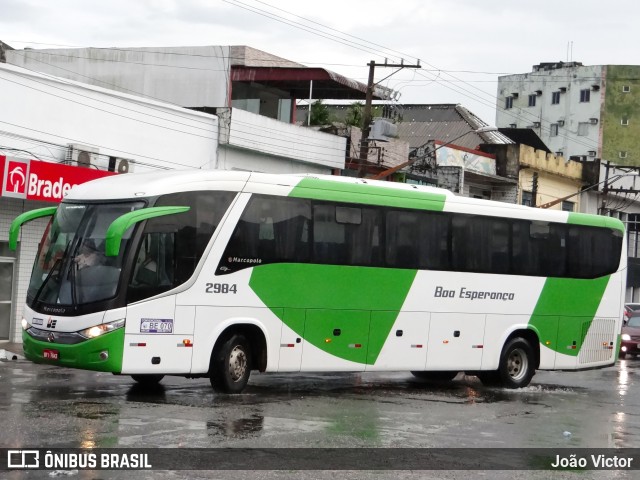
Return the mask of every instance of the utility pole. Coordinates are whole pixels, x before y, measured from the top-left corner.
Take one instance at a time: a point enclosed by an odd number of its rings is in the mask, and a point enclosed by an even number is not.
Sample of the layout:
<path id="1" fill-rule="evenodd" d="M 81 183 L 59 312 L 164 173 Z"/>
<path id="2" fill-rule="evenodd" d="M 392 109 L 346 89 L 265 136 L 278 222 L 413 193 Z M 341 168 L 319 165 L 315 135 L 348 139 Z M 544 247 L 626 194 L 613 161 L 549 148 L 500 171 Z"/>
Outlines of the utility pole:
<path id="1" fill-rule="evenodd" d="M 385 61 L 385 63 L 377 63 L 372 59 L 368 64 L 369 68 L 369 72 L 363 116 L 363 125 L 359 159 L 358 177 L 365 177 L 366 164 L 369 148 L 369 143 L 368 139 L 371 129 L 370 125 L 372 118 L 371 112 L 374 87 L 379 83 L 385 80 L 404 68 L 421 68 L 420 62 L 414 65 L 405 65 L 403 61 L 399 64 L 390 64 Z M 378 82 L 374 83 L 375 66 L 397 68 L 399 69 Z"/>
<path id="2" fill-rule="evenodd" d="M 532 195 L 531 206 L 536 208 L 537 204 L 538 184 L 538 172 L 533 172 L 532 179 Z"/>

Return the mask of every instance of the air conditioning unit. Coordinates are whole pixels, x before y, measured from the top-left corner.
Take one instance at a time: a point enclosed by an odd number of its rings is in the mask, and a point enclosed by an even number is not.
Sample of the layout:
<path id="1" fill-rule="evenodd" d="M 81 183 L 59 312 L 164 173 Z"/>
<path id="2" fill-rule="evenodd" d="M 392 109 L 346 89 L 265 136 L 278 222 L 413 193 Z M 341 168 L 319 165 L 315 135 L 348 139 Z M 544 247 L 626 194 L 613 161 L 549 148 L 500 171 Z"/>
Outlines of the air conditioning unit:
<path id="1" fill-rule="evenodd" d="M 68 144 L 65 163 L 74 164 L 80 167 L 88 168 L 92 166 L 97 166 L 96 162 L 98 158 L 99 150 L 98 148 L 77 144 Z"/>
<path id="2" fill-rule="evenodd" d="M 589 118 L 590 124 L 594 125 L 598 124 L 598 119 L 596 118 L 590 118 L 590 120 Z"/>
<path id="3" fill-rule="evenodd" d="M 392 138 L 397 137 L 397 132 L 398 130 L 396 125 L 386 120 L 380 119 L 376 119 L 371 126 L 371 130 L 368 139 L 371 140 L 384 141 L 388 141 Z"/>
<path id="4" fill-rule="evenodd" d="M 533 122 L 533 128 L 540 128 L 541 124 L 541 122 Z"/>
<path id="5" fill-rule="evenodd" d="M 563 125 L 564 127 L 565 121 L 563 120 L 559 120 L 558 119 L 557 124 L 562 127 Z"/>
<path id="6" fill-rule="evenodd" d="M 591 157 L 595 157 L 596 155 L 596 151 L 588 151 L 588 156 Z"/>

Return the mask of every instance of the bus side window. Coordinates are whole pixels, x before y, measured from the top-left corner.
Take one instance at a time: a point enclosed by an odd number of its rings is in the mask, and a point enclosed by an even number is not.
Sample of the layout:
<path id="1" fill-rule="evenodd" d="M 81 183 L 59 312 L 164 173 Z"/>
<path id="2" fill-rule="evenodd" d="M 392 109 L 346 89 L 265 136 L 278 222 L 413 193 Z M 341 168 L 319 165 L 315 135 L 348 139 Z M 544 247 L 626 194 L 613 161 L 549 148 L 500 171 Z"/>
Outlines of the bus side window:
<path id="1" fill-rule="evenodd" d="M 388 266 L 399 268 L 407 268 L 418 269 L 418 219 L 420 212 L 393 210 L 387 211 L 386 222 L 386 262 Z"/>
<path id="2" fill-rule="evenodd" d="M 227 274 L 257 265 L 281 262 L 308 263 L 309 259 L 309 227 L 311 206 L 309 200 L 255 194 L 250 200 L 235 228 L 223 254 L 217 270 L 218 274 Z"/>
<path id="3" fill-rule="evenodd" d="M 450 233 L 450 216 L 445 214 L 425 212 L 419 214 L 418 221 L 418 228 L 419 266 L 421 269 L 442 270 L 450 270 L 450 259 L 449 239 Z"/>

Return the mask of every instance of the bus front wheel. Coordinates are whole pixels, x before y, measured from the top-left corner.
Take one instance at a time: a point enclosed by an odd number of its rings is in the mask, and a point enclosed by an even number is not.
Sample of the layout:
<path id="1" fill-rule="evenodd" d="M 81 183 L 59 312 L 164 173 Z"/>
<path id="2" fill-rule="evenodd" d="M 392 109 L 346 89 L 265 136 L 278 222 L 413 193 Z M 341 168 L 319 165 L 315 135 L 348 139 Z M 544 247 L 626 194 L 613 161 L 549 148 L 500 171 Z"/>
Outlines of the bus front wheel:
<path id="1" fill-rule="evenodd" d="M 210 381 L 214 390 L 225 393 L 237 394 L 242 392 L 248 383 L 251 369 L 251 352 L 249 344 L 244 335 L 238 334 L 233 334 L 218 347 L 217 346 L 212 356 L 210 368 Z"/>
<path id="2" fill-rule="evenodd" d="M 512 389 L 526 387 L 530 382 L 535 372 L 535 362 L 533 349 L 528 341 L 521 337 L 514 337 L 503 348 L 500 359 L 499 367 L 494 378 L 504 387 Z"/>

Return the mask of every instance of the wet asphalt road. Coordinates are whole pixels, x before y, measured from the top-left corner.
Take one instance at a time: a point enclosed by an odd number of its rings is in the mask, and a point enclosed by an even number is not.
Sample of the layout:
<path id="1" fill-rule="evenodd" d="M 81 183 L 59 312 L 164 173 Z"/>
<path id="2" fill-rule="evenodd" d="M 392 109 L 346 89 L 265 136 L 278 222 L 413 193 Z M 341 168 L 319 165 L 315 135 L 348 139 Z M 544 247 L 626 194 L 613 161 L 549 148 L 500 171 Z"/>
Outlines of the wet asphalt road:
<path id="1" fill-rule="evenodd" d="M 529 387 L 517 391 L 484 387 L 475 377 L 460 375 L 452 382 L 440 385 L 416 380 L 408 373 L 330 374 L 253 374 L 246 392 L 240 395 L 215 394 L 206 379 L 165 378 L 157 389 L 142 389 L 128 377 L 65 369 L 22 361 L 0 361 L 0 446 L 56 448 L 242 447 L 249 448 L 294 447 L 398 447 L 595 448 L 640 448 L 640 359 L 627 359 L 607 369 L 582 372 L 538 372 Z M 405 471 L 293 472 L 167 471 L 141 472 L 0 472 L 10 479 L 31 478 L 188 478 L 490 478 L 639 478 L 637 472 L 473 472 L 459 471 Z"/>

